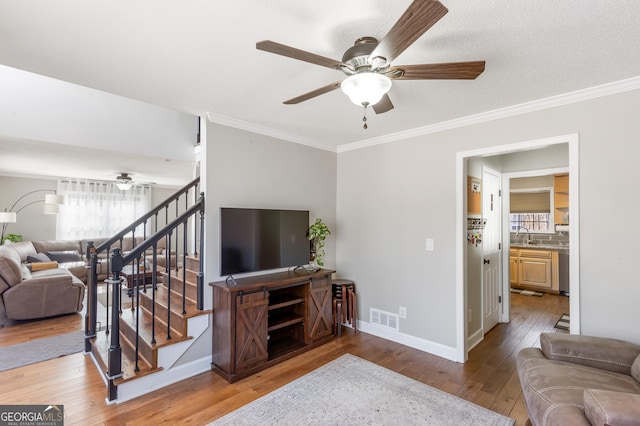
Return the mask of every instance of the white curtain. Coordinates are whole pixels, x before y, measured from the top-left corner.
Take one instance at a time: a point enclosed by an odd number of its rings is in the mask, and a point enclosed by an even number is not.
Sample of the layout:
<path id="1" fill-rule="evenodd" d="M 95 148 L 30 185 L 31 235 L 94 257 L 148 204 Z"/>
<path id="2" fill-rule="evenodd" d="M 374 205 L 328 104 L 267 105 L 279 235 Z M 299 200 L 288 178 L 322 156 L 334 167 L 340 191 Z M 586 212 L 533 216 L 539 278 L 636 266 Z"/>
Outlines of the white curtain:
<path id="1" fill-rule="evenodd" d="M 89 238 L 110 237 L 150 210 L 151 202 L 151 189 L 144 186 L 135 185 L 126 191 L 121 191 L 115 184 L 92 181 L 58 181 L 57 193 L 64 196 L 64 203 L 61 207 L 57 224 L 57 238 L 65 240 Z M 136 231 L 142 235 L 142 228 Z"/>

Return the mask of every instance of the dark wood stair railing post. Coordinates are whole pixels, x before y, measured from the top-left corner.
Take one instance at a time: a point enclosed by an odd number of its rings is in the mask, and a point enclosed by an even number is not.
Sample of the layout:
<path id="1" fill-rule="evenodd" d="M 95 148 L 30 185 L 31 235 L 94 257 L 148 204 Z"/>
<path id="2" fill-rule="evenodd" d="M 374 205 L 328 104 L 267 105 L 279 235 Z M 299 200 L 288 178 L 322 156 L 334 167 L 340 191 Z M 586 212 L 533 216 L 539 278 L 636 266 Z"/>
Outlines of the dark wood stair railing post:
<path id="1" fill-rule="evenodd" d="M 114 380 L 122 376 L 122 349 L 120 345 L 119 320 L 119 310 L 114 308 L 120 305 L 121 285 L 120 276 L 123 266 L 123 260 L 120 248 L 114 248 L 112 253 L 111 264 L 112 277 L 109 281 L 112 285 L 112 307 L 111 311 L 112 321 L 112 328 L 110 336 L 110 342 L 108 358 L 108 368 L 107 375 L 109 382 L 109 394 L 108 399 L 112 401 L 117 398 L 117 387 L 114 383 Z"/>
<path id="2" fill-rule="evenodd" d="M 199 244 L 200 246 L 199 269 L 197 277 L 197 310 L 204 310 L 204 275 L 203 271 L 204 265 L 203 255 L 204 251 L 204 205 L 205 207 L 204 198 L 204 193 L 201 193 L 201 197 L 202 207 L 200 211 L 200 221 Z"/>
<path id="3" fill-rule="evenodd" d="M 89 353 L 91 350 L 91 338 L 96 336 L 97 330 L 97 262 L 97 258 L 95 253 L 95 249 L 93 241 L 88 242 L 86 250 L 87 266 L 87 311 L 85 315 L 85 342 L 84 349 L 85 353 Z"/>

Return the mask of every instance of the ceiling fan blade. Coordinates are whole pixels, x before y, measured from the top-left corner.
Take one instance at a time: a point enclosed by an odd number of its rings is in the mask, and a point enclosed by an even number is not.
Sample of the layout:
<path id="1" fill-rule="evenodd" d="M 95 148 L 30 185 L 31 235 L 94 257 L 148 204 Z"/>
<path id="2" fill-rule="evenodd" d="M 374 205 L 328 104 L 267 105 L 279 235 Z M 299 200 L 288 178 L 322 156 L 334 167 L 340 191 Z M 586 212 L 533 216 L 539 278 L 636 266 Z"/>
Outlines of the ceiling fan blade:
<path id="1" fill-rule="evenodd" d="M 322 87 L 294 98 L 284 101 L 283 103 L 288 105 L 292 104 L 296 104 L 310 99 L 337 89 L 341 86 L 341 81 L 338 81 Z"/>
<path id="2" fill-rule="evenodd" d="M 394 79 L 401 80 L 420 80 L 443 79 L 474 79 L 480 75 L 485 69 L 485 61 L 471 61 L 467 62 L 458 62 L 450 63 L 430 64 L 408 65 L 392 67 L 389 71 L 400 70 L 404 71 L 404 75 Z"/>
<path id="3" fill-rule="evenodd" d="M 295 48 L 268 40 L 256 42 L 256 47 L 257 49 L 303 61 L 322 66 L 334 69 L 338 69 L 347 65 L 339 61 Z"/>
<path id="4" fill-rule="evenodd" d="M 423 34 L 444 16 L 449 10 L 437 0 L 415 0 L 399 19 L 370 55 L 370 58 L 381 57 L 385 58 L 389 64 Z"/>
<path id="5" fill-rule="evenodd" d="M 391 101 L 388 95 L 389 94 L 385 94 L 378 103 L 377 103 L 372 107 L 376 114 L 381 114 L 386 112 L 394 108 L 394 106 Z"/>

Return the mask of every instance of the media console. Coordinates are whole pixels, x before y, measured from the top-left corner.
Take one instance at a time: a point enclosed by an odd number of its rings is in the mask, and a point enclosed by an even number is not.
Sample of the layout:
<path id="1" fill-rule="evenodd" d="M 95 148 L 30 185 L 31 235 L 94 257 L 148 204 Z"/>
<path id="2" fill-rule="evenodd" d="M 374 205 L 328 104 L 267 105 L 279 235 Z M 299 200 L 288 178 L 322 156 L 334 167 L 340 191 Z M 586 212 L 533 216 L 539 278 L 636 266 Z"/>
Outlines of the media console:
<path id="1" fill-rule="evenodd" d="M 236 279 L 236 283 L 223 281 L 209 283 L 213 288 L 213 346 L 212 369 L 230 382 L 234 382 L 327 342 L 333 338 L 332 297 L 332 270 L 323 269 L 313 272 L 302 270 L 288 271 Z"/>

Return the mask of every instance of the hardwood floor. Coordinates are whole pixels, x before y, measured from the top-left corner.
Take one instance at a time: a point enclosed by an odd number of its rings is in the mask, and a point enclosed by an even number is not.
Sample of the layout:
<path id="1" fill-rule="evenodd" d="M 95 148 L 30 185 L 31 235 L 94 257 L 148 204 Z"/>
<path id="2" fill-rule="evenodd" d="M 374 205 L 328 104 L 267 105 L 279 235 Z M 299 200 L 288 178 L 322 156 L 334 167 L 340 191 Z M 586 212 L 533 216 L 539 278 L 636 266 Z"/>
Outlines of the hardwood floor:
<path id="1" fill-rule="evenodd" d="M 125 403 L 114 405 L 105 404 L 105 386 L 89 356 L 79 353 L 0 373 L 1 404 L 64 404 L 66 425 L 143 425 L 158 424 L 203 425 L 269 392 L 346 353 L 350 353 L 515 419 L 517 425 L 524 425 L 527 417 L 515 365 L 515 356 L 522 347 L 537 346 L 540 332 L 567 332 L 553 328 L 560 315 L 569 312 L 569 301 L 567 297 L 548 294 L 538 297 L 512 294 L 512 321 L 508 324 L 500 324 L 488 333 L 483 341 L 470 352 L 468 362 L 464 364 L 457 363 L 360 332 L 355 335 L 346 329 L 341 338 L 234 384 L 229 384 L 213 372 L 207 372 Z M 82 328 L 82 317 L 78 314 L 42 321 L 25 322 L 0 329 L 0 347 L 58 333 L 65 333 Z"/>

